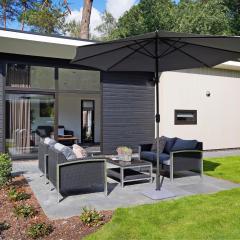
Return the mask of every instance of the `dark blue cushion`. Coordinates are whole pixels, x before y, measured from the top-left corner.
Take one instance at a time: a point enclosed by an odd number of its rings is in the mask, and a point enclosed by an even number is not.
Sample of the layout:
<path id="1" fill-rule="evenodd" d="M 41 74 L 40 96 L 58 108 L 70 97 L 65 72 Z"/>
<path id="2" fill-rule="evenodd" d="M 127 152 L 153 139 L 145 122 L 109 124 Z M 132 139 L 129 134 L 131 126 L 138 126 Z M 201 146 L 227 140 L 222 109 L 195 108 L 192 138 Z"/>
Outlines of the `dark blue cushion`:
<path id="1" fill-rule="evenodd" d="M 156 152 L 148 151 L 143 151 L 142 153 L 141 151 L 140 158 L 143 160 L 145 160 L 153 163 L 153 165 L 156 165 L 156 157 L 157 153 Z M 164 163 L 162 162 L 169 160 L 170 157 L 169 154 L 163 153 L 161 153 L 159 157 L 160 161 L 160 163 Z"/>
<path id="2" fill-rule="evenodd" d="M 172 151 L 188 150 L 195 150 L 197 146 L 197 143 L 199 143 L 195 140 L 187 140 L 179 139 L 180 138 L 176 139 L 176 140 L 172 148 Z"/>
<path id="3" fill-rule="evenodd" d="M 154 157 L 155 153 L 156 152 L 146 151 L 142 151 L 140 154 L 140 158 L 143 160 L 147 160 L 148 161 L 153 162 Z"/>
<path id="4" fill-rule="evenodd" d="M 159 155 L 160 163 L 164 163 L 162 162 L 169 160 L 170 156 L 168 155 L 170 154 L 162 153 Z M 156 163 L 157 155 L 155 152 L 154 155 L 153 162 Z"/>
<path id="5" fill-rule="evenodd" d="M 171 151 L 174 144 L 176 140 L 176 138 L 167 138 L 166 136 L 166 140 L 167 140 L 165 145 L 163 153 L 165 153 L 169 154 Z"/>

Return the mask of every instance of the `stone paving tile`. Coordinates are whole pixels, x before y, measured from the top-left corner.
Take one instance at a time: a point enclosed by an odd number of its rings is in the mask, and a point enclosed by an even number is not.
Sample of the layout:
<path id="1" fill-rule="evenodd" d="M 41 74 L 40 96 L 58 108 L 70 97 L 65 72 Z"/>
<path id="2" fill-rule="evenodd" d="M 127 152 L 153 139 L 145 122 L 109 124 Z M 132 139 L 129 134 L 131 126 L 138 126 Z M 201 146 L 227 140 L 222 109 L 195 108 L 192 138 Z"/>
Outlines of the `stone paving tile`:
<path id="1" fill-rule="evenodd" d="M 64 218 L 79 215 L 82 208 L 86 206 L 100 210 L 112 210 L 121 207 L 125 207 L 134 206 L 142 204 L 149 204 L 158 202 L 148 198 L 142 194 L 143 191 L 150 188 L 154 188 L 155 183 L 147 183 L 127 185 L 122 189 L 119 184 L 114 184 L 114 188 L 107 197 L 102 193 L 95 193 L 70 196 L 66 197 L 59 203 L 57 203 L 57 193 L 55 189 L 50 192 L 50 186 L 44 183 L 44 178 L 40 177 L 39 173 L 30 173 L 25 175 L 34 193 L 47 216 L 52 219 Z M 226 189 L 230 189 L 234 187 L 238 187 L 240 185 L 231 183 L 231 184 L 222 185 L 223 181 L 221 180 L 218 185 L 218 179 L 211 180 L 213 179 L 210 177 L 205 177 L 203 181 L 199 181 L 199 176 L 193 176 L 183 180 L 179 178 L 172 184 L 167 178 L 164 182 L 163 187 L 175 194 L 177 198 L 184 196 L 196 194 L 211 193 Z"/>
<path id="2" fill-rule="evenodd" d="M 18 173 L 23 173 L 30 185 L 35 195 L 47 216 L 52 219 L 59 219 L 79 215 L 82 208 L 86 206 L 100 210 L 112 210 L 121 207 L 126 207 L 144 204 L 150 204 L 158 202 L 148 198 L 141 193 L 147 189 L 155 187 L 155 183 L 149 183 L 149 182 L 134 184 L 128 184 L 122 189 L 119 184 L 113 180 L 109 179 L 108 187 L 109 189 L 109 193 L 107 197 L 102 193 L 95 193 L 78 195 L 66 197 L 59 203 L 57 203 L 57 193 L 51 184 L 45 184 L 45 178 L 40 176 L 43 174 L 38 170 L 38 165 L 37 161 L 17 161 L 13 163 L 13 172 Z M 170 182 L 168 177 L 164 179 L 163 187 L 168 190 L 174 193 L 177 198 L 190 195 L 206 193 L 211 193 L 234 188 L 236 187 L 240 187 L 240 185 L 227 181 L 207 176 L 204 176 L 202 180 L 198 174 L 191 174 L 188 171 L 176 176 L 173 183 Z M 224 153 L 226 154 L 238 155 L 238 154 L 231 152 Z"/>

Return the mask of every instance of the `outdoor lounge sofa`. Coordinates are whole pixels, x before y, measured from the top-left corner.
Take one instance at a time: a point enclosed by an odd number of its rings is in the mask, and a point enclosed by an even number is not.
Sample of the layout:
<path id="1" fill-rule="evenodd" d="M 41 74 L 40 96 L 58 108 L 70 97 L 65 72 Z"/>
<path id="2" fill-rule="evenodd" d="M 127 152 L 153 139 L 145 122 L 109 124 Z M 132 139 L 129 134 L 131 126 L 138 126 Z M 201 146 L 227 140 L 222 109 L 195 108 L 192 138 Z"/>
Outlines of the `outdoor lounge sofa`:
<path id="1" fill-rule="evenodd" d="M 60 194 L 64 196 L 69 195 L 83 193 L 87 193 L 99 191 L 104 191 L 105 195 L 107 195 L 107 186 L 106 163 L 106 159 L 101 158 L 95 159 L 91 158 L 81 159 L 75 159 L 67 160 L 64 154 L 53 147 L 49 147 L 48 152 L 48 176 L 51 183 L 55 186 L 58 193 L 58 202 L 59 200 Z"/>
<path id="2" fill-rule="evenodd" d="M 166 142 L 162 153 L 160 153 L 160 163 L 162 167 L 162 170 L 167 170 L 170 174 L 170 180 L 173 181 L 174 173 L 180 171 L 189 171 L 193 170 L 199 172 L 202 178 L 203 172 L 203 163 L 202 154 L 203 146 L 202 142 L 199 142 L 195 140 L 185 140 L 178 138 L 166 138 Z M 152 151 L 153 144 L 144 144 L 139 146 L 139 153 L 140 159 L 152 162 L 153 166 L 156 166 L 157 162 L 156 151 Z"/>

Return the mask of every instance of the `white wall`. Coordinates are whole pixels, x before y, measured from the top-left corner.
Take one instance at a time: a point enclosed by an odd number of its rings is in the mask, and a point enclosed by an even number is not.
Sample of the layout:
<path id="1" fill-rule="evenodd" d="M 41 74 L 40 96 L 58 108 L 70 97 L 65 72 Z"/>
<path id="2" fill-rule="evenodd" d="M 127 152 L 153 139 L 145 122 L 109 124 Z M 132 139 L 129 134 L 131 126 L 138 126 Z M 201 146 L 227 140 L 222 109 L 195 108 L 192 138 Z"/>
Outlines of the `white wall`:
<path id="1" fill-rule="evenodd" d="M 59 125 L 64 125 L 67 130 L 72 130 L 74 131 L 74 135 L 79 139 L 80 142 L 81 138 L 81 100 L 95 100 L 95 135 L 94 133 L 95 138 L 95 142 L 100 142 L 100 136 L 101 130 L 100 132 L 101 120 L 101 98 L 100 94 L 85 94 L 87 95 L 82 94 L 66 93 L 63 93 L 59 94 Z"/>
<path id="2" fill-rule="evenodd" d="M 196 139 L 203 141 L 204 149 L 214 149 L 235 148 L 240 147 L 240 72 L 234 71 L 215 69 L 196 69 L 194 70 L 189 70 L 169 72 L 163 73 L 160 78 L 160 110 L 161 116 L 160 135 L 165 135 L 171 137 L 175 136 L 187 139 Z M 197 125 L 174 125 L 174 110 L 176 109 L 197 110 L 198 120 Z M 206 91 L 211 91 L 211 97 L 206 97 Z"/>

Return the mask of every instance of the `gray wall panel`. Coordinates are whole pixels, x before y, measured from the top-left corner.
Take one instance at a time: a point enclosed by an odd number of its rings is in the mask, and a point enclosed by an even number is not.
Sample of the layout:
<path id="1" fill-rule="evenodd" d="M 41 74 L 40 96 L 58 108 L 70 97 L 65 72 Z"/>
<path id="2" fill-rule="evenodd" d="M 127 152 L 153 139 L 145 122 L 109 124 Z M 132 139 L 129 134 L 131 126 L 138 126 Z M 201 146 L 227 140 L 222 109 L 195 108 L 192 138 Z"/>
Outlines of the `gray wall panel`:
<path id="1" fill-rule="evenodd" d="M 152 84 L 149 80 L 152 80 L 152 74 L 146 73 L 102 73 L 101 79 L 102 81 L 102 107 L 103 105 L 102 114 L 102 149 L 104 154 L 110 154 L 115 153 L 116 147 L 124 145 L 133 148 L 135 152 L 138 150 L 138 145 L 140 144 L 153 142 L 154 134 L 154 120 L 155 106 L 154 88 Z"/>

